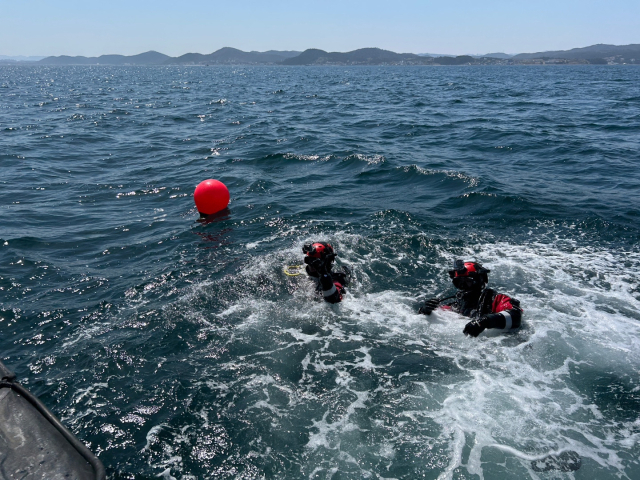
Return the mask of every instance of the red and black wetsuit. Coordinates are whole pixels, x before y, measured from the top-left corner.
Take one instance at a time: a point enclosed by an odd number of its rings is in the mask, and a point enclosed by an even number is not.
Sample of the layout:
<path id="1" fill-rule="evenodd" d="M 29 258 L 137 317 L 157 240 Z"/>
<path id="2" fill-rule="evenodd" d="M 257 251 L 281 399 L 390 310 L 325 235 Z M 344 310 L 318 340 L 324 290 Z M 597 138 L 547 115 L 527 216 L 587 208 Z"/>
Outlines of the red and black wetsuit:
<path id="1" fill-rule="evenodd" d="M 520 327 L 523 310 L 520 306 L 520 302 L 506 295 L 501 294 L 490 288 L 485 288 L 481 290 L 459 291 L 456 295 L 456 299 L 451 303 L 447 305 L 441 305 L 441 308 L 449 309 L 462 315 L 474 319 L 479 326 L 481 331 L 488 328 L 508 329 Z"/>
<path id="2" fill-rule="evenodd" d="M 307 264 L 306 269 L 307 274 L 317 282 L 316 289 L 318 293 L 322 293 L 324 300 L 330 303 L 337 303 L 342 300 L 342 296 L 345 292 L 345 287 L 348 282 L 349 272 L 346 267 L 342 267 L 343 272 L 332 272 L 333 263 L 337 255 L 330 244 L 322 242 L 317 242 L 310 244 L 304 245 L 302 249 L 305 254 L 304 263 Z"/>
<path id="3" fill-rule="evenodd" d="M 309 272 L 309 267 L 307 267 L 307 272 L 311 278 L 317 281 L 316 290 L 318 293 L 322 293 L 322 296 L 326 302 L 335 303 L 342 301 L 342 296 L 346 291 L 344 287 L 346 286 L 348 282 L 346 273 L 340 272 L 326 272 L 320 275 L 315 272 Z"/>
<path id="4" fill-rule="evenodd" d="M 509 329 L 520 327 L 523 311 L 520 307 L 519 301 L 486 287 L 490 270 L 475 262 L 465 262 L 456 258 L 453 265 L 453 269 L 448 272 L 453 284 L 458 290 L 454 301 L 448 304 L 442 304 L 440 299 L 436 298 L 429 299 L 419 310 L 420 314 L 430 315 L 433 310 L 439 308 L 450 309 L 464 316 L 472 318 L 465 327 L 462 333 L 476 337 L 487 328 Z"/>
<path id="5" fill-rule="evenodd" d="M 330 270 L 320 274 L 318 272 L 312 271 L 307 265 L 306 270 L 308 275 L 312 278 L 317 281 L 316 291 L 322 294 L 324 300 L 330 303 L 339 303 L 342 299 L 342 295 L 346 292 L 345 287 L 348 283 L 348 276 L 347 272 L 334 272 Z"/>

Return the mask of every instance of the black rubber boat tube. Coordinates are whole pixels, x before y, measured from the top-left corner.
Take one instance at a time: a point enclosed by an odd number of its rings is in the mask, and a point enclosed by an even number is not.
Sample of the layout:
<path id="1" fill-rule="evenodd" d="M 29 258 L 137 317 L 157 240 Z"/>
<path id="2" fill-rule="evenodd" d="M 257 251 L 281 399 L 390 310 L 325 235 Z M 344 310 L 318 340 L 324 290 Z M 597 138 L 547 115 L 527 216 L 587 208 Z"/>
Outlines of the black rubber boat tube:
<path id="1" fill-rule="evenodd" d="M 101 461 L 81 442 L 58 420 L 38 398 L 33 395 L 19 383 L 14 381 L 15 375 L 3 377 L 0 383 L 0 388 L 10 388 L 18 394 L 23 397 L 45 418 L 53 425 L 56 429 L 83 458 L 90 464 L 94 471 L 96 480 L 106 480 L 106 475 L 104 467 Z"/>

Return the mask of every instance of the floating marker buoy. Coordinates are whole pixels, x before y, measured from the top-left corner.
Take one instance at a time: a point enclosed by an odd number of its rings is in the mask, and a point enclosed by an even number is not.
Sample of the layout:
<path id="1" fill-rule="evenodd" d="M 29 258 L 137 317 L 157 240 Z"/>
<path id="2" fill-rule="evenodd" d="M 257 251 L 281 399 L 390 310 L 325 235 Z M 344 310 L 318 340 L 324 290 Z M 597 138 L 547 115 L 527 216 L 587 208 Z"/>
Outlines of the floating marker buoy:
<path id="1" fill-rule="evenodd" d="M 207 179 L 209 180 L 202 181 L 196 188 L 194 192 L 194 199 L 198 212 L 202 214 L 209 215 L 219 212 L 227 207 L 230 199 L 230 195 L 226 186 L 220 181 L 213 179 Z"/>

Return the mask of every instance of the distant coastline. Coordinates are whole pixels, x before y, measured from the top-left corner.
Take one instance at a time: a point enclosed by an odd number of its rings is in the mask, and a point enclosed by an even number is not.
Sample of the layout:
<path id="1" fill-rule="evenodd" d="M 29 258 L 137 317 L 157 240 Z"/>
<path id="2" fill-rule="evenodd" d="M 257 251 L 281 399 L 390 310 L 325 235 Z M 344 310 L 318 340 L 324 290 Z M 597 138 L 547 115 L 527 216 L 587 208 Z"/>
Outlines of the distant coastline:
<path id="1" fill-rule="evenodd" d="M 467 55 L 453 56 L 433 54 L 424 54 L 398 53 L 377 48 L 365 48 L 347 52 L 328 52 L 317 49 L 309 49 L 302 52 L 296 51 L 287 51 L 245 52 L 234 48 L 226 47 L 209 54 L 190 53 L 177 57 L 172 57 L 155 51 L 151 51 L 132 56 L 118 55 L 104 55 L 97 57 L 71 56 L 29 57 L 14 57 L 0 56 L 0 65 L 119 65 L 126 66 L 155 65 L 293 65 L 442 65 L 575 65 L 579 64 L 606 65 L 640 64 L 640 44 L 620 45 L 622 46 L 599 44 L 586 47 L 560 51 L 552 51 L 511 55 L 503 53 L 493 53 L 482 55 Z"/>

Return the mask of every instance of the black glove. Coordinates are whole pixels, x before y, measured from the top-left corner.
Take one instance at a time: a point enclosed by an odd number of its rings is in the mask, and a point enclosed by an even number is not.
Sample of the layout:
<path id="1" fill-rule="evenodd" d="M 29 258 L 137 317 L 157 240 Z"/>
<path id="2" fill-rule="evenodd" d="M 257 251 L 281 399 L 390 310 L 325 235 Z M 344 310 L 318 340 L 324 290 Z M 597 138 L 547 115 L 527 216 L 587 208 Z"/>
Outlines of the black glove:
<path id="1" fill-rule="evenodd" d="M 429 315 L 437 308 L 440 302 L 440 300 L 436 298 L 428 300 L 427 300 L 424 305 L 420 308 L 418 313 L 422 314 Z"/>
<path id="2" fill-rule="evenodd" d="M 308 265 L 317 271 L 321 268 L 322 263 L 320 259 L 318 258 L 308 257 L 308 256 L 304 258 L 304 263 Z"/>
<path id="3" fill-rule="evenodd" d="M 330 266 L 331 265 L 319 258 L 305 257 L 304 262 L 310 266 L 314 270 L 320 274 L 325 274 L 330 273 Z"/>
<path id="4" fill-rule="evenodd" d="M 474 320 L 466 324 L 466 325 L 463 331 L 464 335 L 469 335 L 473 337 L 478 337 L 480 333 L 482 333 L 486 328 L 483 324 L 486 320 L 486 316 L 484 316 L 479 319 Z"/>

